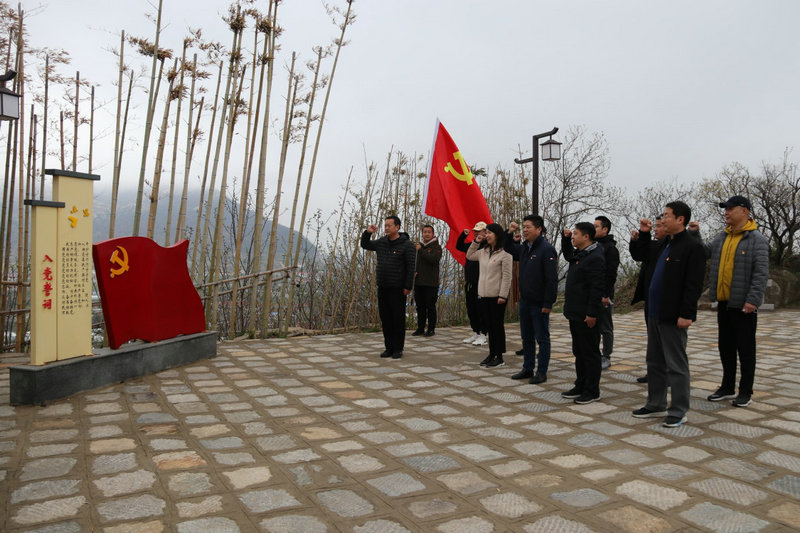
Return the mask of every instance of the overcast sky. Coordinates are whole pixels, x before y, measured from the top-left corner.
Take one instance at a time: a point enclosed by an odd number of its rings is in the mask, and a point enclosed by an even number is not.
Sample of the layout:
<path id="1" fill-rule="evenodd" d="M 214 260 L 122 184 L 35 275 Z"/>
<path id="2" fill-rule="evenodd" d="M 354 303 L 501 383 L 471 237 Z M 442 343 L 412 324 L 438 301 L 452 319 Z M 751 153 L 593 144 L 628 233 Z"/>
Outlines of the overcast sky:
<path id="1" fill-rule="evenodd" d="M 582 124 L 591 132 L 604 132 L 610 148 L 610 182 L 633 191 L 660 180 L 692 181 L 712 175 L 734 160 L 756 169 L 762 160 L 778 161 L 786 148 L 798 146 L 800 66 L 800 2 L 793 0 L 642 1 L 382 0 L 361 0 L 353 3 L 358 19 L 347 35 L 350 45 L 343 50 L 334 82 L 316 181 L 314 205 L 331 210 L 351 165 L 363 177 L 364 149 L 369 160 L 382 161 L 390 147 L 428 156 L 436 117 L 445 124 L 469 164 L 483 167 L 512 166 L 518 145 L 529 152 L 532 134 Z M 118 46 L 119 30 L 153 39 L 153 24 L 143 15 L 154 12 L 152 3 L 140 0 L 52 0 L 48 2 L 24 1 L 31 45 L 65 48 L 72 56 L 71 69 L 98 84 L 98 100 L 111 101 L 115 98 L 116 60 L 108 50 Z M 280 63 L 288 63 L 291 51 L 298 51 L 303 63 L 312 58 L 312 46 L 326 43 L 337 31 L 330 23 L 318 0 L 285 0 L 278 14 L 284 30 Z M 164 0 L 162 46 L 178 49 L 188 27 L 202 27 L 206 35 L 228 43 L 230 34 L 219 19 L 228 2 L 207 0 Z M 111 151 L 96 154 L 95 171 L 111 182 Z M 107 121 L 113 143 L 113 107 L 112 103 L 97 119 Z M 282 96 L 284 70 L 276 70 L 276 89 Z M 140 156 L 127 155 L 130 173 Z M 279 100 L 272 113 L 283 113 Z"/>

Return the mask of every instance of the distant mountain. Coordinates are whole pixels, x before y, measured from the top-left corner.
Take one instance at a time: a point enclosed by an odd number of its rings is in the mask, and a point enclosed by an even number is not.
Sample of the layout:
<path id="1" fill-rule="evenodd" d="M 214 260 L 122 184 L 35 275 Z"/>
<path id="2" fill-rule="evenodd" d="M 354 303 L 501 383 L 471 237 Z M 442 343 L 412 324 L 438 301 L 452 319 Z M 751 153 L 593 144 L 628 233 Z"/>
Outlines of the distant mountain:
<path id="1" fill-rule="evenodd" d="M 94 200 L 93 235 L 94 243 L 108 239 L 110 215 L 110 191 L 96 194 Z M 135 208 L 135 194 L 126 194 L 117 204 L 115 231 L 115 237 L 129 236 L 133 234 L 133 223 Z M 199 203 L 199 191 L 190 191 L 187 198 L 186 233 L 188 240 L 193 241 L 196 234 L 195 228 Z M 161 245 L 165 245 L 165 235 L 169 205 L 165 197 L 159 201 L 154 227 L 154 240 Z M 225 228 L 223 235 L 225 249 L 233 250 L 234 243 L 234 233 L 236 221 L 229 207 L 229 212 L 224 214 L 223 221 Z M 278 224 L 276 265 L 282 264 L 289 236 L 289 228 Z M 243 247 L 249 247 L 252 240 L 255 211 L 248 210 L 245 222 L 245 231 Z M 150 204 L 149 199 L 144 198 L 140 226 L 140 235 L 146 234 Z M 177 195 L 173 206 L 170 245 L 173 241 L 181 199 Z M 266 254 L 272 222 L 268 219 L 262 232 L 262 250 Z M 214 206 L 207 241 L 209 249 L 214 233 L 216 206 Z M 310 253 L 314 253 L 314 244 L 304 238 L 303 245 Z M 299 234 L 295 231 L 295 243 Z M 242 253 L 246 256 L 246 248 Z M 216 195 L 214 199 L 215 205 L 217 200 Z"/>

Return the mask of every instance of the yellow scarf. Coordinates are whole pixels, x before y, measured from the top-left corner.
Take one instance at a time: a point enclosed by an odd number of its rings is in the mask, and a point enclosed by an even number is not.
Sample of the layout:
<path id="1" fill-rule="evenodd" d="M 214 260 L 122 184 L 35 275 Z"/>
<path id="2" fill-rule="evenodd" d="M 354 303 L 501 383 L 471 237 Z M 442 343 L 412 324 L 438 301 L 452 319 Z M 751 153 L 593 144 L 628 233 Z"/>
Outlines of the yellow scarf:
<path id="1" fill-rule="evenodd" d="M 719 301 L 729 301 L 736 250 L 741 239 L 745 231 L 751 231 L 757 229 L 757 225 L 753 219 L 749 219 L 747 223 L 740 229 L 733 229 L 731 225 L 725 228 L 727 235 L 722 247 L 719 265 L 717 286 L 716 291 L 716 299 Z"/>

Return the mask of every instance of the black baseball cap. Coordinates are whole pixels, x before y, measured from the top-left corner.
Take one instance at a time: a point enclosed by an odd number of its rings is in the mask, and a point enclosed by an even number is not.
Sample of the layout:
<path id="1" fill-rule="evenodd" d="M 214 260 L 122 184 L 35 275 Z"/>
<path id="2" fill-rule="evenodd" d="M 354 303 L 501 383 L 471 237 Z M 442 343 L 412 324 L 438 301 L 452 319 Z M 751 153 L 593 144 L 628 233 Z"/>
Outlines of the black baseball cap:
<path id="1" fill-rule="evenodd" d="M 748 198 L 738 195 L 730 197 L 726 202 L 720 202 L 719 205 L 720 208 L 739 207 L 744 207 L 748 209 L 748 210 L 752 210 L 751 204 Z"/>

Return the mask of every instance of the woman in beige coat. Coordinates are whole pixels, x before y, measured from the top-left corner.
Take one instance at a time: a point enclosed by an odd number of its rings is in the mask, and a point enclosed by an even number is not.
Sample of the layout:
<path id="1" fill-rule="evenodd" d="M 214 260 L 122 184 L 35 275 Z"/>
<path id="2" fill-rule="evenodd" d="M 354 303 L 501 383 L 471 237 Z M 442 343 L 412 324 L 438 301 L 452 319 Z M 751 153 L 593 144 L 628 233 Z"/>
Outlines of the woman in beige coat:
<path id="1" fill-rule="evenodd" d="M 511 288 L 513 259 L 511 255 L 503 250 L 504 229 L 499 224 L 493 223 L 486 227 L 486 232 L 483 238 L 478 237 L 472 243 L 466 254 L 467 259 L 479 262 L 480 272 L 478 287 L 479 304 L 487 319 L 490 354 L 480 364 L 485 367 L 497 367 L 504 366 L 503 354 L 506 350 L 504 323 L 504 314 Z M 480 243 L 484 238 L 489 245 L 479 249 Z"/>

